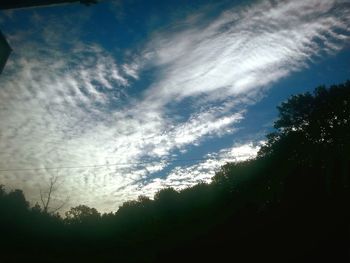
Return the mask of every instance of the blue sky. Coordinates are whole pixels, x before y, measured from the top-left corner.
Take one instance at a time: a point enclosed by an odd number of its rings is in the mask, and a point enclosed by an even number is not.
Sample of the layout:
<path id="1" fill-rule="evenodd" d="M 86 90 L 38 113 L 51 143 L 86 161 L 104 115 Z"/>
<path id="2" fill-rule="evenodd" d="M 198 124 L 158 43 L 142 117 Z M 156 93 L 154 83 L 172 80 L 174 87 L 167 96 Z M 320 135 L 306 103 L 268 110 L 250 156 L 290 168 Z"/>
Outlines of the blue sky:
<path id="1" fill-rule="evenodd" d="M 66 208 L 83 203 L 103 211 L 115 211 L 121 203 L 142 194 L 152 197 L 155 192 L 164 187 L 185 188 L 202 181 L 209 182 L 217 169 L 226 162 L 254 157 L 277 116 L 276 106 L 293 94 L 310 91 L 319 86 L 340 83 L 349 78 L 350 68 L 349 30 L 350 10 L 347 1 L 325 0 L 292 1 L 103 1 L 94 6 L 86 7 L 76 4 L 0 12 L 0 27 L 14 50 L 0 79 L 0 182 L 11 188 L 22 188 L 33 203 L 40 200 L 40 189 L 45 189 L 51 176 L 58 176 L 60 184 L 55 193 L 54 202 L 59 203 L 69 198 Z"/>

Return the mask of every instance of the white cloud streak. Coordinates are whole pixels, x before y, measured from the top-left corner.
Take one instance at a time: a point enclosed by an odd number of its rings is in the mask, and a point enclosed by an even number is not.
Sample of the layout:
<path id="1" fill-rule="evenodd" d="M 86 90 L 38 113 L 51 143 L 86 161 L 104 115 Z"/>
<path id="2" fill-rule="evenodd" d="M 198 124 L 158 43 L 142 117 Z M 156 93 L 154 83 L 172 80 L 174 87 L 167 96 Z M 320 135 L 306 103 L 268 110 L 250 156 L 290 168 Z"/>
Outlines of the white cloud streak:
<path id="1" fill-rule="evenodd" d="M 203 94 L 214 97 L 236 96 L 264 86 L 270 85 L 295 71 L 305 68 L 309 62 L 324 53 L 332 53 L 340 50 L 349 38 L 349 6 L 345 2 L 326 0 L 315 0 L 303 1 L 264 1 L 247 6 L 241 9 L 228 10 L 208 25 L 199 22 L 197 26 L 174 32 L 166 32 L 158 34 L 149 44 L 146 56 L 151 58 L 154 65 L 161 68 L 162 73 L 148 93 L 149 97 L 161 105 L 175 99 L 180 100 L 189 96 L 197 96 Z"/>
<path id="2" fill-rule="evenodd" d="M 260 148 L 262 141 L 257 144 L 249 143 L 239 145 L 235 145 L 230 148 L 222 149 L 217 153 L 215 152 L 207 155 L 205 160 L 193 165 L 178 166 L 173 169 L 169 173 L 165 178 L 156 178 L 146 183 L 139 183 L 135 189 L 138 195 L 145 195 L 152 198 L 156 192 L 164 188 L 171 187 L 177 190 L 181 190 L 195 185 L 201 182 L 210 183 L 212 178 L 221 166 L 229 162 L 235 162 L 244 161 L 255 157 Z"/>

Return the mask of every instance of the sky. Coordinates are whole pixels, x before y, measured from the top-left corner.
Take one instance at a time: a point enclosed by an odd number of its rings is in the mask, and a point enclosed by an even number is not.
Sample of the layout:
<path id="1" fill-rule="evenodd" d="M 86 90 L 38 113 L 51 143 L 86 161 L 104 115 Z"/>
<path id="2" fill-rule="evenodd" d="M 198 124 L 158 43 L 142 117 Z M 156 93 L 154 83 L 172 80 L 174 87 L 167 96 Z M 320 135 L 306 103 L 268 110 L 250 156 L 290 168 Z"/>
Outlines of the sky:
<path id="1" fill-rule="evenodd" d="M 0 28 L 14 49 L 0 78 L 0 183 L 10 189 L 21 188 L 31 203 L 40 202 L 40 191 L 45 194 L 51 177 L 58 178 L 51 206 L 67 203 L 63 210 L 81 204 L 96 208 L 102 212 L 116 211 L 123 202 L 145 195 L 151 197 L 162 188 L 171 187 L 180 190 L 202 182 L 209 182 L 221 166 L 227 162 L 246 160 L 255 156 L 278 116 L 277 106 L 291 95 L 311 91 L 318 86 L 342 83 L 350 77 L 350 7 L 348 1 L 335 0 L 251 1 L 169 1 L 106 0 L 89 7 L 78 4 L 0 11 Z"/>

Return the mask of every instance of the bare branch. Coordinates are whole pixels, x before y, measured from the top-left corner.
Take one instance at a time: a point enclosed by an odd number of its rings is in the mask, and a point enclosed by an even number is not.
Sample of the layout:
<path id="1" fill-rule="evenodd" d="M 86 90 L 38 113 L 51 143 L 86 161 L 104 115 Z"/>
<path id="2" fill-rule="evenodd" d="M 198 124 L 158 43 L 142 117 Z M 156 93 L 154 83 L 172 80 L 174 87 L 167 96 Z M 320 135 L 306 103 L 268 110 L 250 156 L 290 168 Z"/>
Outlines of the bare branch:
<path id="1" fill-rule="evenodd" d="M 40 197 L 42 204 L 43 208 L 45 205 L 43 194 L 41 188 L 40 190 Z"/>
<path id="2" fill-rule="evenodd" d="M 43 210 L 45 213 L 49 213 L 51 214 L 56 212 L 60 209 L 67 203 L 69 198 L 58 206 L 56 208 L 50 209 L 50 206 L 53 199 L 53 193 L 57 190 L 58 176 L 58 172 L 57 170 L 57 174 L 50 177 L 49 183 L 48 186 L 48 190 L 45 192 L 43 192 L 40 188 L 40 197 L 43 209 Z M 60 183 L 59 186 L 61 185 Z"/>
<path id="3" fill-rule="evenodd" d="M 51 210 L 50 213 L 54 213 L 61 209 L 62 208 L 68 203 L 69 199 L 69 197 L 67 197 L 65 201 L 57 207 L 56 208 Z"/>

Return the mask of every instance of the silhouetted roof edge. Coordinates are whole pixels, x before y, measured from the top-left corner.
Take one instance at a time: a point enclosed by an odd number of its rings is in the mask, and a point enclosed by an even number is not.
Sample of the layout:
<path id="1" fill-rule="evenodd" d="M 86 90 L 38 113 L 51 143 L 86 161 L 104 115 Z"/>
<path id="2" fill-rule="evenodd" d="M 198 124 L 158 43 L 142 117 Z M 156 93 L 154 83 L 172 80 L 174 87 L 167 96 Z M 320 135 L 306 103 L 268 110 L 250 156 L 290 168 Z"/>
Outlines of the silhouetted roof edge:
<path id="1" fill-rule="evenodd" d="M 78 2 L 82 4 L 87 5 L 95 4 L 99 2 L 99 0 L 1 0 L 0 7 L 1 10 L 12 9 L 28 8 L 33 7 L 47 6 L 63 4 L 75 3 L 79 3 Z"/>
<path id="2" fill-rule="evenodd" d="M 8 42 L 7 41 L 5 37 L 1 31 L 0 29 L 0 74 L 1 74 L 12 51 L 12 49 Z"/>

